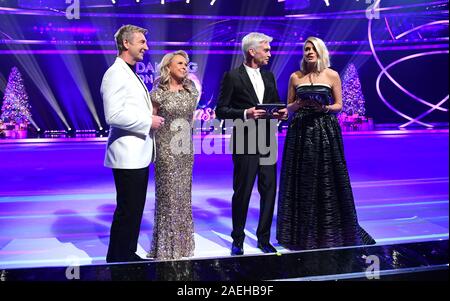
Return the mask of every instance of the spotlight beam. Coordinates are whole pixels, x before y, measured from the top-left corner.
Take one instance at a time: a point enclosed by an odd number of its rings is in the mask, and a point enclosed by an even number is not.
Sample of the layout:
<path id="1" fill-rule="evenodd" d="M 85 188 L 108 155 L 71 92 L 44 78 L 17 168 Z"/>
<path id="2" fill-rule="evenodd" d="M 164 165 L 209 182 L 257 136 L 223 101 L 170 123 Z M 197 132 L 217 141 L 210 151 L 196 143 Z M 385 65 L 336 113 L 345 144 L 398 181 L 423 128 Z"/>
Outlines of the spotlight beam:
<path id="1" fill-rule="evenodd" d="M 31 116 L 29 119 L 30 122 L 37 131 L 41 130 L 40 129 L 32 118 Z"/>
<path id="2" fill-rule="evenodd" d="M 41 93 L 47 101 L 54 110 L 65 126 L 69 129 L 70 127 L 47 81 L 46 78 L 33 55 L 26 55 L 14 54 L 14 55 L 23 68 L 23 71 L 27 73 Z M 20 28 L 13 17 L 5 16 L 10 18 L 3 23 L 7 26 L 7 31 L 17 38 L 23 37 L 23 35 Z M 20 45 L 20 49 L 21 48 L 28 51 L 31 49 L 26 45 Z M 15 48 L 13 49 L 11 45 L 6 45 L 11 50 L 18 50 Z"/>
<path id="3" fill-rule="evenodd" d="M 93 98 L 91 94 L 83 68 L 78 54 L 74 55 L 62 55 L 60 56 L 66 67 L 66 69 L 72 78 L 81 94 L 93 118 L 97 125 L 97 129 L 101 127 L 100 119 L 98 115 L 95 107 Z M 81 129 L 85 126 L 76 125 L 75 123 L 81 121 L 89 122 L 86 120 L 81 120 L 75 116 L 76 117 L 71 116 L 74 124 L 76 128 Z M 58 45 L 57 48 L 62 50 L 63 46 L 62 45 Z M 88 129 L 92 127 L 92 124 L 87 124 Z M 81 114 L 84 116 L 87 114 Z"/>
<path id="4" fill-rule="evenodd" d="M 75 83 L 78 89 L 82 95 L 85 102 L 99 129 L 101 126 L 100 120 L 95 107 L 93 98 L 90 91 L 85 74 L 81 67 L 81 63 L 78 56 L 79 55 L 71 56 L 62 55 L 62 58 L 66 67 Z"/>

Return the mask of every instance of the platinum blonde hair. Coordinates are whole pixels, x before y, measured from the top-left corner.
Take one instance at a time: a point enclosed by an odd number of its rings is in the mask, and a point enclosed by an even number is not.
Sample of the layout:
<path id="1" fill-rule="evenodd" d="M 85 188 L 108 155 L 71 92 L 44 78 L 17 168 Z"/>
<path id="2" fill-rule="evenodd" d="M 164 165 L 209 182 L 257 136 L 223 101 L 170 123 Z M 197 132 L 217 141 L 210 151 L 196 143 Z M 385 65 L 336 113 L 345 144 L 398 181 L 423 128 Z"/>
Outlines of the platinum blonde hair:
<path id="1" fill-rule="evenodd" d="M 125 40 L 130 41 L 132 41 L 133 37 L 133 33 L 137 32 L 146 35 L 148 31 L 145 29 L 137 26 L 131 25 L 124 25 L 118 29 L 114 36 L 116 44 L 116 46 L 119 52 L 119 55 L 124 51 L 126 50 L 124 43 Z"/>
<path id="2" fill-rule="evenodd" d="M 187 63 L 189 63 L 189 57 L 186 52 L 182 50 L 177 50 L 179 51 L 172 52 L 165 55 L 159 65 L 160 76 L 157 80 L 157 86 L 163 90 L 166 91 L 170 89 L 170 80 L 171 76 L 169 67 L 172 62 L 173 58 L 178 55 L 186 59 Z M 191 90 L 191 84 L 187 74 L 183 81 L 183 88 L 190 92 Z"/>
<path id="3" fill-rule="evenodd" d="M 249 50 L 252 49 L 256 49 L 261 46 L 259 45 L 264 42 L 265 42 L 269 43 L 273 41 L 273 38 L 269 36 L 262 33 L 254 32 L 247 34 L 242 40 L 242 51 L 245 59 L 246 58 L 247 58 Z"/>
<path id="4" fill-rule="evenodd" d="M 304 44 L 303 49 L 305 52 L 306 44 L 309 42 L 313 44 L 314 48 L 317 53 L 318 58 L 317 63 L 313 70 L 308 70 L 307 65 L 307 60 L 306 62 L 304 55 L 301 61 L 301 70 L 304 74 L 305 73 L 313 71 L 321 73 L 325 69 L 330 67 L 330 61 L 329 52 L 324 42 L 320 39 L 316 37 L 308 37 Z"/>

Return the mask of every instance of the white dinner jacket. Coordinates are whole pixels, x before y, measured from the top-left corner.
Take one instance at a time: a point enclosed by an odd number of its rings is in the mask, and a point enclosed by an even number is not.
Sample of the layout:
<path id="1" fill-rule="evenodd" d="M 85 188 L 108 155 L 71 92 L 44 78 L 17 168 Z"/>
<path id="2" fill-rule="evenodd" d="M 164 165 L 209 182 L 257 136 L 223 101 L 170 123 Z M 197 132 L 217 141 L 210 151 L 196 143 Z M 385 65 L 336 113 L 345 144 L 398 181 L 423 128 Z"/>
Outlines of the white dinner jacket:
<path id="1" fill-rule="evenodd" d="M 103 100 L 105 119 L 110 128 L 104 164 L 107 167 L 119 169 L 138 169 L 147 167 L 154 158 L 154 135 L 151 131 L 152 115 L 153 109 L 148 91 L 143 82 L 140 80 L 123 59 L 117 57 L 114 63 L 105 73 L 102 82 L 100 90 Z"/>

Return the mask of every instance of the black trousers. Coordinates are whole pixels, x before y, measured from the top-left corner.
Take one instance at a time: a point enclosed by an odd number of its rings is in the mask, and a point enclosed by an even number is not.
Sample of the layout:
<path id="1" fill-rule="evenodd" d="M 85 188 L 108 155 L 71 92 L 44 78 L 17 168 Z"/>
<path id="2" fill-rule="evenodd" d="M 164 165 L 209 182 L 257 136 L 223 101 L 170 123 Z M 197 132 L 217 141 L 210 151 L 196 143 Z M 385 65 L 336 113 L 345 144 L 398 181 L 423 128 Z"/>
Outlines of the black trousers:
<path id="1" fill-rule="evenodd" d="M 106 261 L 109 262 L 122 262 L 132 260 L 136 255 L 137 246 L 141 223 L 145 204 L 148 182 L 149 172 L 149 167 L 141 169 L 113 169 L 113 174 L 116 188 L 117 198 L 116 197 L 117 204 L 114 215 L 110 233 L 110 241 Z"/>
<path id="2" fill-rule="evenodd" d="M 233 154 L 233 162 L 234 166 L 233 177 L 233 187 L 234 193 L 232 199 L 232 216 L 233 230 L 231 235 L 235 244 L 242 246 L 245 237 L 244 230 L 246 222 L 250 199 L 256 177 L 258 177 L 258 189 L 260 196 L 260 212 L 258 226 L 256 234 L 259 242 L 263 244 L 269 243 L 270 237 L 270 231 L 273 217 L 276 193 L 276 164 L 270 165 L 260 165 L 260 155 L 239 155 Z"/>

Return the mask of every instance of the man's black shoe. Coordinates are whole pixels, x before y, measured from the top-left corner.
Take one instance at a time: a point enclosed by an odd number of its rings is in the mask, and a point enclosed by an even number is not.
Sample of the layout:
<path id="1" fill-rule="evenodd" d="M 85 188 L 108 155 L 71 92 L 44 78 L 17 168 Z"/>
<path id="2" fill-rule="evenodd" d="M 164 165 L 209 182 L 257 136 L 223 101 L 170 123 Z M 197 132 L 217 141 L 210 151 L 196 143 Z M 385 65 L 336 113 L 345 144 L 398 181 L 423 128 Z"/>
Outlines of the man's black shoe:
<path id="1" fill-rule="evenodd" d="M 235 256 L 236 255 L 243 255 L 244 253 L 243 246 L 237 245 L 233 243 L 232 246 L 231 251 L 231 255 Z"/>
<path id="2" fill-rule="evenodd" d="M 277 251 L 270 243 L 266 243 L 264 244 L 258 243 L 257 247 L 265 253 L 276 253 Z"/>

